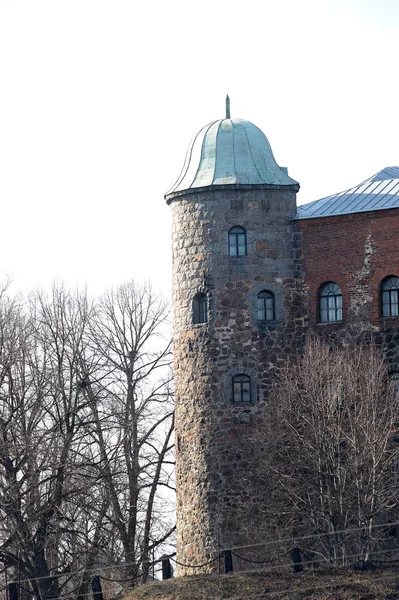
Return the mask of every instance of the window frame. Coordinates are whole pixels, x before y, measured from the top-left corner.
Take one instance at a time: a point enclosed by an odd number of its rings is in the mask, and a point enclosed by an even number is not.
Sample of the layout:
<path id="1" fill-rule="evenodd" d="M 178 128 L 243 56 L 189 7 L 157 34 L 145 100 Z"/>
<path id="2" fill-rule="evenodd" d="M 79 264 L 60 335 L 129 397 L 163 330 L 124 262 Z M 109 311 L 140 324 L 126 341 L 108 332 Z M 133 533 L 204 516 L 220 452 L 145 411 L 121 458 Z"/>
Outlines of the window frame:
<path id="1" fill-rule="evenodd" d="M 395 275 L 391 275 L 383 279 L 381 283 L 380 296 L 380 311 L 381 317 L 386 318 L 392 318 L 399 317 L 399 277 Z M 388 305 L 388 313 L 384 315 L 384 307 Z M 396 306 L 396 313 L 393 314 L 392 306 Z M 384 302 L 384 297 L 388 296 L 388 302 Z M 384 287 L 389 285 L 390 282 L 396 282 L 389 287 Z M 392 297 L 396 297 L 396 301 L 392 302 Z"/>
<path id="2" fill-rule="evenodd" d="M 233 226 L 228 232 L 228 256 L 236 258 L 241 258 L 247 255 L 247 233 L 245 228 L 241 226 Z M 245 250 L 240 254 L 240 248 Z M 232 254 L 232 248 L 235 251 Z"/>
<path id="3" fill-rule="evenodd" d="M 260 291 L 257 295 L 256 299 L 257 303 L 257 318 L 259 322 L 263 323 L 270 322 L 274 322 L 276 319 L 276 305 L 275 294 L 269 290 L 265 289 Z M 267 306 L 268 300 L 273 302 L 271 308 Z M 263 316 L 260 316 L 260 311 L 263 311 Z M 268 313 L 272 315 L 271 318 L 268 318 Z M 260 307 L 260 303 L 262 304 Z"/>
<path id="4" fill-rule="evenodd" d="M 192 323 L 195 325 L 201 325 L 205 324 L 209 322 L 209 313 L 208 296 L 205 292 L 201 291 L 194 296 L 192 303 Z"/>
<path id="5" fill-rule="evenodd" d="M 240 373 L 232 375 L 232 404 L 252 404 L 252 385 L 251 378 L 248 374 L 244 373 Z M 239 395 L 239 399 L 235 399 L 237 394 Z M 238 390 L 236 390 L 236 386 L 240 386 Z M 247 399 L 243 399 L 245 395 L 247 395 Z"/>
<path id="6" fill-rule="evenodd" d="M 338 323 L 343 321 L 342 299 L 343 299 L 341 288 L 335 281 L 327 281 L 320 285 L 318 291 L 318 319 L 319 323 Z M 327 293 L 323 292 L 330 287 L 332 289 Z M 325 313 L 327 318 L 322 318 Z M 331 298 L 333 302 L 329 302 Z M 334 314 L 334 318 L 330 317 Z"/>

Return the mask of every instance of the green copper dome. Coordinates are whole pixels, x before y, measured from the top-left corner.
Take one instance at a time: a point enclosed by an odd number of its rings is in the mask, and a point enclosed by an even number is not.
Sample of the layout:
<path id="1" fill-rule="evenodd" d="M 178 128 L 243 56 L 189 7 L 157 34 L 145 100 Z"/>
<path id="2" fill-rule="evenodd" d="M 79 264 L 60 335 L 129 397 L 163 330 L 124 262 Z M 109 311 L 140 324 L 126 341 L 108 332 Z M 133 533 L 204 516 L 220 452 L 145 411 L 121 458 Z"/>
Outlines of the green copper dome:
<path id="1" fill-rule="evenodd" d="M 193 192 L 201 188 L 212 186 L 262 186 L 266 185 L 289 186 L 294 186 L 299 190 L 299 184 L 288 175 L 287 169 L 278 165 L 275 161 L 271 147 L 266 137 L 260 129 L 252 123 L 246 120 L 226 118 L 212 122 L 201 129 L 192 140 L 188 149 L 184 165 L 180 175 L 173 187 L 166 193 L 165 198 L 170 199 L 175 194 L 179 195 L 184 192 Z"/>

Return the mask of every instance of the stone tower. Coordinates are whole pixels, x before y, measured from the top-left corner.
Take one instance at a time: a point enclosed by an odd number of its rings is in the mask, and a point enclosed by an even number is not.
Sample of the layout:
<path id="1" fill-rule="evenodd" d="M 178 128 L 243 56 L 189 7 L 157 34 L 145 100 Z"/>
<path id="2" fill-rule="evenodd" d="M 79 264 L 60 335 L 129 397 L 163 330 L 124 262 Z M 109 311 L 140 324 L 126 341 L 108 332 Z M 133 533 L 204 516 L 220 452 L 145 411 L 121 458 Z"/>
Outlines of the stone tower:
<path id="1" fill-rule="evenodd" d="M 177 181 L 165 197 L 172 210 L 174 338 L 174 356 L 176 391 L 177 522 L 177 560 L 190 565 L 201 565 L 213 559 L 221 548 L 253 543 L 267 527 L 261 507 L 267 500 L 267 492 L 254 473 L 254 434 L 261 424 L 272 381 L 278 366 L 303 333 L 302 294 L 302 264 L 299 233 L 295 222 L 297 182 L 289 177 L 287 170 L 276 163 L 269 142 L 260 129 L 249 121 L 230 118 L 228 103 L 225 119 L 215 121 L 203 127 L 190 143 L 183 169 Z M 193 569 L 180 568 L 179 573 L 193 573 Z M 212 570 L 218 566 L 213 561 L 207 569 Z"/>

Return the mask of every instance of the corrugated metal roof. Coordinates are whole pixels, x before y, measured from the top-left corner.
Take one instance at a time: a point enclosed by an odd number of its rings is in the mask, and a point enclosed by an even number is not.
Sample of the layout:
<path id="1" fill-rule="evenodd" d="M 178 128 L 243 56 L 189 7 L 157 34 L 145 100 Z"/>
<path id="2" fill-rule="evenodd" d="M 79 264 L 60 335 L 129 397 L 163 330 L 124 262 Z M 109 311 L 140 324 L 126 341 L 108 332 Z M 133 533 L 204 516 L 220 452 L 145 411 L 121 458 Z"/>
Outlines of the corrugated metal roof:
<path id="1" fill-rule="evenodd" d="M 303 219 L 348 214 L 394 208 L 399 207 L 399 166 L 394 166 L 385 168 L 354 188 L 302 205 L 297 208 L 296 219 Z"/>
<path id="2" fill-rule="evenodd" d="M 184 165 L 180 175 L 173 187 L 165 194 L 166 198 L 175 193 L 209 186 L 226 185 L 283 185 L 298 186 L 297 182 L 288 176 L 287 170 L 276 163 L 269 142 L 261 130 L 251 122 L 240 119 L 227 118 L 212 122 L 200 130 L 193 139 L 188 149 Z"/>

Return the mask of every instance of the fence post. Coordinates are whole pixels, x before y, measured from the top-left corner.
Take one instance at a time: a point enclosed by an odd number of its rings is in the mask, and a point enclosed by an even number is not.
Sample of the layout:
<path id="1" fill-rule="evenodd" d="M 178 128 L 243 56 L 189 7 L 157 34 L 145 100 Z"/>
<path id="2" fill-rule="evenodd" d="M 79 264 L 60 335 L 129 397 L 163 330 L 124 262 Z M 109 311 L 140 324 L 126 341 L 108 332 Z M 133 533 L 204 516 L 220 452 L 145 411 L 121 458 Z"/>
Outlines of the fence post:
<path id="1" fill-rule="evenodd" d="M 8 584 L 8 596 L 9 600 L 18 600 L 18 590 L 17 583 L 15 582 L 10 582 L 12 583 Z"/>
<path id="2" fill-rule="evenodd" d="M 226 550 L 225 549 L 224 554 L 225 574 L 228 574 L 233 573 L 233 561 L 232 554 L 231 550 Z"/>
<path id="3" fill-rule="evenodd" d="M 166 580 L 172 578 L 172 570 L 170 560 L 168 556 L 164 554 L 161 558 L 162 562 L 162 580 Z"/>
<path id="4" fill-rule="evenodd" d="M 94 600 L 103 600 L 103 597 L 101 584 L 100 577 L 96 575 L 97 576 L 93 576 L 91 583 L 92 591 Z"/>
<path id="5" fill-rule="evenodd" d="M 291 551 L 291 556 L 293 563 L 293 572 L 296 573 L 303 571 L 303 567 L 302 565 L 300 549 L 298 547 L 294 547 Z"/>

